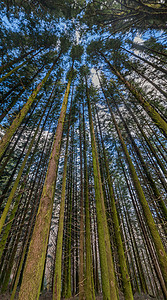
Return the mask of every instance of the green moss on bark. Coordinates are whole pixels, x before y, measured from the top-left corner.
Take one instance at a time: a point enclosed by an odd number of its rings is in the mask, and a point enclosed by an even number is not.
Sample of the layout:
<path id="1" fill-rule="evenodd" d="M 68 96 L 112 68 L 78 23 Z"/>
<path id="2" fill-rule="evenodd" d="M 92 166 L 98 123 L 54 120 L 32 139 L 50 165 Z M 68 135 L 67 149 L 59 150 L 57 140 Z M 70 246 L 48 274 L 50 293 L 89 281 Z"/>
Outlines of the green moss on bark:
<path id="1" fill-rule="evenodd" d="M 149 104 L 137 90 L 130 82 L 126 80 L 118 70 L 113 66 L 111 64 L 101 51 L 100 52 L 100 53 L 105 60 L 109 66 L 111 70 L 119 79 L 119 80 L 123 82 L 128 89 L 133 95 L 136 99 L 142 106 L 154 122 L 160 130 L 164 135 L 166 138 L 167 136 L 167 123 L 163 120 L 158 112 Z"/>
<path id="2" fill-rule="evenodd" d="M 66 89 L 61 111 L 59 118 L 56 132 L 54 138 L 51 155 L 45 180 L 43 190 L 37 215 L 34 229 L 30 245 L 26 263 L 19 295 L 19 300 L 30 300 L 39 299 L 39 297 L 42 279 L 45 261 L 49 232 L 53 206 L 53 201 L 55 189 L 60 151 L 61 142 L 66 112 L 68 99 L 72 77 L 72 69 L 71 71 L 71 75 Z"/>
<path id="3" fill-rule="evenodd" d="M 141 186 L 132 161 L 128 152 L 128 150 L 125 144 L 120 131 L 118 127 L 117 123 L 111 109 L 110 110 L 114 124 L 120 140 L 129 168 L 134 185 L 140 202 L 143 209 L 143 212 L 147 223 L 151 233 L 155 246 L 160 265 L 162 274 L 165 282 L 167 285 L 167 256 L 160 237 L 153 218 L 148 204 Z M 166 288 L 164 288 L 164 293 L 167 293 Z"/>
<path id="4" fill-rule="evenodd" d="M 11 138 L 16 131 L 18 127 L 19 127 L 23 120 L 29 110 L 31 106 L 35 100 L 38 93 L 44 84 L 47 80 L 55 65 L 57 61 L 57 58 L 46 75 L 43 79 L 38 85 L 31 95 L 28 99 L 26 103 L 16 117 L 11 125 L 8 129 L 0 142 L 0 158 L 1 158 L 7 147 L 9 143 Z"/>
<path id="5" fill-rule="evenodd" d="M 103 299 L 107 300 L 112 299 L 118 299 L 114 269 L 111 250 L 110 240 L 107 222 L 105 207 L 103 193 L 100 171 L 99 163 L 94 130 L 91 109 L 89 95 L 87 84 L 86 80 L 86 87 L 88 107 L 89 119 L 91 139 L 92 150 L 93 164 L 94 179 L 95 191 L 96 206 L 97 218 L 97 222 L 99 242 L 99 249 L 101 269 L 102 285 L 103 295 Z"/>
<path id="6" fill-rule="evenodd" d="M 90 300 L 95 299 L 94 283 L 93 278 L 92 254 L 91 247 L 91 234 L 90 219 L 90 215 L 89 210 L 90 212 L 89 202 L 89 198 L 88 181 L 88 177 L 87 158 L 87 150 L 86 143 L 85 126 L 84 117 L 83 119 L 83 123 L 84 143 L 84 190 L 85 210 L 85 239 L 86 257 L 86 261 L 85 280 L 86 278 L 85 287 L 85 295 L 87 300 Z"/>
<path id="7" fill-rule="evenodd" d="M 127 265 L 122 241 L 120 227 L 117 212 L 114 196 L 110 173 L 109 170 L 106 154 L 104 143 L 103 141 L 101 128 L 98 114 L 97 112 L 99 128 L 100 130 L 101 140 L 103 151 L 104 161 L 106 170 L 106 174 L 108 183 L 110 197 L 111 203 L 111 207 L 113 220 L 114 230 L 116 241 L 120 267 L 122 278 L 123 287 L 125 299 L 128 300 L 134 300 L 133 296 L 131 284 Z"/>

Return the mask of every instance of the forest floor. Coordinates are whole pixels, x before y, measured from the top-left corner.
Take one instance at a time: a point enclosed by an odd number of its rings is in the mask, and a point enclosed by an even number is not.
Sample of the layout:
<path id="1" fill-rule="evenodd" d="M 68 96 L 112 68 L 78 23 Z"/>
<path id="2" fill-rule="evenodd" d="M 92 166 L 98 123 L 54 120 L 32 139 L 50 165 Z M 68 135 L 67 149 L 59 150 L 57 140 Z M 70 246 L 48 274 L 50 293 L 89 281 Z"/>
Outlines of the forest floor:
<path id="1" fill-rule="evenodd" d="M 142 294 L 135 293 L 134 298 L 134 300 L 161 300 L 164 298 L 158 297 L 159 298 L 145 294 L 142 293 Z M 40 296 L 39 300 L 52 300 L 52 293 L 50 292 L 45 292 L 41 295 Z M 4 293 L 6 294 L 1 294 L 0 296 L 0 300 L 10 300 L 10 296 L 12 296 L 8 293 Z M 96 297 L 96 300 L 102 300 L 104 296 L 100 295 Z M 77 297 L 73 297 L 65 300 L 74 300 L 72 299 L 76 300 L 79 298 Z M 121 294 L 119 300 L 124 300 L 124 298 Z M 16 300 L 18 299 L 18 294 L 17 292 L 15 299 Z M 61 299 L 63 300 L 63 298 Z"/>

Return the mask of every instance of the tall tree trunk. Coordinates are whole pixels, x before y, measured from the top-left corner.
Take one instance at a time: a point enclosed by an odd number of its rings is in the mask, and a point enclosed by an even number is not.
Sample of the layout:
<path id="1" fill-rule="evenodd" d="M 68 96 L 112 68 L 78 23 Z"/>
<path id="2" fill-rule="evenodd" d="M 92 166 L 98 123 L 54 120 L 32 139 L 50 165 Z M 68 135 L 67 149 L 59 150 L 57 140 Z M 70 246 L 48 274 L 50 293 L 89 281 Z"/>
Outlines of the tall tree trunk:
<path id="1" fill-rule="evenodd" d="M 61 273 L 62 267 L 61 269 L 62 263 L 62 248 L 63 238 L 64 218 L 65 204 L 66 184 L 67 171 L 68 151 L 69 137 L 70 129 L 71 108 L 70 111 L 68 123 L 68 128 L 66 146 L 64 164 L 63 177 L 62 184 L 61 201 L 60 206 L 59 221 L 57 237 L 56 251 L 55 258 L 55 268 L 54 272 L 53 291 L 53 300 L 60 300 L 61 298 Z"/>
<path id="2" fill-rule="evenodd" d="M 152 154 L 156 159 L 158 164 L 162 170 L 165 175 L 167 171 L 166 170 L 164 166 L 162 161 L 161 160 L 158 156 L 156 151 L 154 147 L 145 133 L 143 129 L 138 121 L 138 120 L 132 110 L 126 102 L 123 97 L 119 92 L 120 91 L 116 91 L 120 94 L 119 95 L 123 101 L 124 104 L 130 114 L 131 115 L 132 115 L 133 120 L 136 122 L 137 126 L 139 129 L 147 144 Z M 116 87 L 115 85 L 114 83 L 114 87 Z"/>
<path id="3" fill-rule="evenodd" d="M 121 271 L 123 285 L 124 295 L 126 300 L 134 299 L 133 298 L 132 288 L 131 286 L 130 279 L 126 262 L 126 260 L 123 247 L 121 235 L 120 228 L 115 201 L 113 190 L 110 173 L 109 170 L 107 158 L 104 144 L 102 134 L 101 126 L 97 109 L 96 110 L 98 120 L 98 124 L 100 132 L 101 140 L 103 151 L 106 173 L 108 184 L 110 196 L 111 206 L 113 220 L 115 239 L 116 237 L 117 249 L 119 258 L 119 262 Z"/>
<path id="4" fill-rule="evenodd" d="M 97 150 L 94 129 L 90 103 L 89 94 L 87 83 L 87 78 L 86 81 L 86 88 L 88 107 L 91 138 L 92 151 L 94 176 L 95 192 L 96 203 L 97 219 L 98 230 L 99 244 L 100 259 L 101 267 L 102 282 L 103 298 L 105 300 L 114 299 L 118 299 L 117 291 L 116 286 L 115 276 L 113 263 L 111 251 L 110 239 L 107 222 L 105 207 L 103 193 L 100 171 L 98 155 Z"/>
<path id="5" fill-rule="evenodd" d="M 73 206 L 73 185 L 74 171 L 73 167 L 74 159 L 74 123 L 73 126 L 71 137 L 71 146 L 70 153 L 71 151 L 69 166 L 70 170 L 69 183 L 69 192 L 67 197 L 68 205 L 68 212 L 67 231 L 67 245 L 66 254 L 67 258 L 66 263 L 66 271 L 65 290 L 65 298 L 69 298 L 71 297 L 72 287 L 72 278 L 71 274 L 72 268 L 72 226 Z"/>
<path id="6" fill-rule="evenodd" d="M 81 110 L 81 106 L 80 104 L 79 119 L 79 124 L 80 142 L 80 233 L 79 252 L 79 298 L 80 300 L 84 300 L 84 211 L 83 192 L 83 175 L 82 156 L 82 129 Z"/>
<path id="7" fill-rule="evenodd" d="M 15 134 L 16 134 L 16 139 L 12 147 L 9 152 L 8 152 L 6 157 L 5 157 L 4 161 L 1 166 L 0 171 L 0 178 L 6 166 L 12 156 L 14 152 L 14 150 L 17 144 L 20 139 L 23 132 L 25 132 L 25 131 L 27 127 L 27 125 L 30 120 L 30 119 L 32 116 L 38 104 L 38 100 L 33 108 L 30 114 L 25 122 L 25 123 L 22 128 L 21 127 L 19 131 L 18 129 L 18 133 L 17 135 L 17 130 Z M 5 154 L 4 152 L 3 156 Z M 35 126 L 35 121 L 34 124 Z M 8 150 L 7 148 L 6 151 Z"/>
<path id="8" fill-rule="evenodd" d="M 90 214 L 89 210 L 90 210 L 89 200 L 89 196 L 88 183 L 89 183 L 88 176 L 87 157 L 87 149 L 86 140 L 85 123 L 84 104 L 83 102 L 83 141 L 84 145 L 83 149 L 84 159 L 84 192 L 85 212 L 85 244 L 86 256 L 86 260 L 85 281 L 86 279 L 85 286 L 85 293 L 86 299 L 95 299 L 94 283 L 93 278 L 92 258 L 91 243 L 91 235 L 90 218 Z"/>
<path id="9" fill-rule="evenodd" d="M 161 268 L 161 269 L 165 283 L 167 283 L 167 256 L 160 237 L 153 218 L 151 212 L 144 194 L 137 175 L 133 164 L 123 139 L 112 111 L 107 98 L 104 93 L 104 95 L 106 100 L 116 129 L 118 135 L 121 143 L 122 148 L 126 158 L 132 178 L 138 197 L 140 202 L 143 209 L 143 212 L 149 228 L 157 251 L 157 254 Z M 165 287 L 164 286 L 164 291 L 167 296 L 167 291 Z"/>
<path id="10" fill-rule="evenodd" d="M 27 250 L 28 244 L 30 239 L 31 233 L 34 224 L 35 216 L 36 218 L 37 208 L 39 203 L 40 202 L 36 201 L 36 204 L 32 211 L 33 213 L 31 217 L 29 226 L 27 228 L 27 233 L 25 243 L 24 243 L 21 255 L 21 259 L 20 259 L 14 284 L 13 291 L 12 289 L 12 294 L 10 300 L 14 300 L 15 295 L 19 280 L 21 272 L 23 265 Z M 42 184 L 41 186 L 41 191 L 42 189 Z M 36 199 L 39 200 L 39 197 Z"/>
<path id="11" fill-rule="evenodd" d="M 30 154 L 35 141 L 35 139 L 38 133 L 40 125 L 42 121 L 44 115 L 48 106 L 50 103 L 50 99 L 52 95 L 53 91 L 52 91 L 51 95 L 48 100 L 44 110 L 41 117 L 38 125 L 36 129 L 33 137 L 31 141 L 28 149 L 24 159 L 21 166 L 14 184 L 9 196 L 4 210 L 0 220 L 0 234 L 2 230 L 2 228 L 3 226 L 8 212 L 12 201 L 17 188 L 22 174 L 28 158 Z M 2 245 L 0 243 L 0 258 L 1 256 L 2 251 L 1 251 L 3 247 L 1 248 Z M 16 208 L 17 208 L 18 204 L 16 204 L 16 207 L 14 208 L 14 212 Z M 35 151 L 36 151 L 38 144 L 36 144 L 36 146 Z M 48 116 L 48 114 L 46 117 L 46 121 Z M 43 128 L 45 124 L 46 123 L 44 123 Z M 7 225 L 10 226 L 10 224 Z M 42 130 L 41 133 L 42 135 Z M 39 137 L 38 140 L 39 142 Z M 51 107 L 50 108 L 51 110 Z M 6 242 L 6 239 L 5 240 Z"/>
<path id="12" fill-rule="evenodd" d="M 143 233 L 144 239 L 146 243 L 148 249 L 153 262 L 153 265 L 160 283 L 161 285 L 162 291 L 166 299 L 166 289 L 164 281 L 159 264 L 157 258 L 157 257 L 154 246 L 153 245 L 153 241 L 154 240 L 150 239 L 150 231 L 148 231 L 147 224 L 148 223 L 145 223 L 144 219 L 141 213 L 141 207 L 138 202 L 134 193 L 132 185 L 128 180 L 125 170 L 122 163 L 121 159 L 120 159 L 121 165 L 125 178 L 129 191 L 131 197 L 136 213 L 139 223 Z M 139 271 L 141 275 L 141 283 L 144 289 L 143 283 L 142 274 L 140 270 Z M 133 231 L 133 228 L 131 228 L 131 231 Z M 133 237 L 134 239 L 134 235 L 133 233 Z M 119 156 L 120 157 L 120 153 Z"/>
<path id="13" fill-rule="evenodd" d="M 17 188 L 17 185 L 19 181 L 18 176 L 20 179 L 21 175 L 22 175 L 20 170 L 23 170 L 23 163 L 25 167 L 26 160 L 27 162 L 28 155 L 30 152 L 34 142 L 39 129 L 39 127 L 41 123 L 49 104 L 51 105 L 50 106 L 49 110 L 45 118 L 45 120 L 42 127 L 34 148 L 33 153 L 29 162 L 28 167 L 26 171 L 26 175 L 24 176 L 24 180 L 20 188 L 20 190 L 24 190 L 24 188 L 26 177 L 27 177 L 30 170 L 30 168 L 34 158 L 34 156 L 38 147 L 38 144 L 44 129 L 46 123 L 49 116 L 50 111 L 52 107 L 53 101 L 53 99 L 50 104 L 50 101 L 51 99 L 53 94 L 54 88 L 48 100 L 44 110 L 41 117 L 37 128 L 33 138 L 30 144 L 29 148 L 25 157 L 22 165 L 19 171 L 17 179 L 16 178 L 17 184 L 13 186 L 11 193 L 8 199 L 8 201 L 6 205 L 7 206 L 9 207 L 10 205 L 9 203 L 12 201 L 12 194 L 14 197 L 14 194 Z M 5 246 L 6 241 L 16 213 L 18 206 L 20 202 L 21 196 L 21 192 L 20 195 L 16 198 L 14 206 L 10 214 L 10 218 L 9 221 L 6 226 L 1 239 L 0 246 L 0 258 L 1 258 L 3 250 Z M 10 202 L 9 201 L 10 198 Z M 0 221 L 1 223 L 1 219 Z"/>
<path id="14" fill-rule="evenodd" d="M 152 177 L 150 172 L 149 171 L 145 162 L 140 151 L 135 142 L 123 117 L 114 99 L 113 97 L 113 100 L 116 107 L 122 121 L 130 139 L 132 144 L 133 145 L 139 159 L 147 177 L 149 183 L 154 193 L 156 201 L 159 204 L 160 208 L 161 209 L 164 216 L 165 220 L 167 220 L 167 209 L 164 202 L 156 185 L 155 182 Z"/>
<path id="15" fill-rule="evenodd" d="M 57 173 L 60 151 L 62 135 L 68 100 L 72 78 L 73 72 L 73 67 L 72 67 L 64 98 L 60 115 L 58 122 L 57 129 L 55 135 L 51 154 L 45 181 L 38 211 L 34 229 L 30 245 L 27 259 L 23 275 L 23 278 L 20 290 L 19 296 L 19 300 L 38 299 L 40 291 L 43 273 L 46 252 L 49 233 L 51 219 L 52 213 L 53 201 L 57 176 Z"/>

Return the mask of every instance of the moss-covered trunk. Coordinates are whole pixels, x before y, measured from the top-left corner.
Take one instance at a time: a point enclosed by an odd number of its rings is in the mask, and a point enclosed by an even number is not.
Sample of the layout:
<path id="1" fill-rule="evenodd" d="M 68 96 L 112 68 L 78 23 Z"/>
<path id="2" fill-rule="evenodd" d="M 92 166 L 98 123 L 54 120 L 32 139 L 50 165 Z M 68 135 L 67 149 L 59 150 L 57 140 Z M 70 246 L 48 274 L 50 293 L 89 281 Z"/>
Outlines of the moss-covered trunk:
<path id="1" fill-rule="evenodd" d="M 29 156 L 31 152 L 32 148 L 34 144 L 34 142 L 38 132 L 40 124 L 42 120 L 43 119 L 41 119 L 39 124 L 32 139 L 27 152 L 20 168 L 18 174 L 11 191 L 9 195 L 8 199 L 1 217 L 0 222 L 0 233 L 1 233 L 7 216 L 10 206 L 14 197 L 16 191 L 19 184 L 20 179 L 24 169 Z M 4 241 L 2 238 L 0 245 L 0 257 L 1 257 L 4 246 Z M 17 203 L 15 208 L 14 206 L 14 212 L 17 208 L 18 204 Z M 7 226 L 7 228 L 10 227 L 10 222 Z M 6 234 L 5 235 L 6 237 Z"/>
<path id="2" fill-rule="evenodd" d="M 38 54 L 41 50 L 36 53 L 30 58 L 26 60 L 26 61 L 14 68 L 5 75 L 4 76 L 0 78 L 0 84 L 2 82 L 11 75 L 19 69 L 23 67 L 26 63 Z"/>
<path id="3" fill-rule="evenodd" d="M 11 284 L 11 285 L 13 288 L 11 298 L 10 300 L 12 300 L 14 299 L 19 280 L 20 277 L 22 272 L 22 269 L 27 251 L 27 247 L 28 247 L 32 232 L 32 230 L 34 223 L 34 219 L 36 216 L 38 205 L 39 205 L 40 195 L 42 191 L 44 176 L 45 178 L 45 172 L 47 169 L 47 158 L 49 158 L 49 155 L 46 156 L 44 161 L 43 156 L 44 152 L 43 151 L 36 173 L 35 178 L 37 178 L 37 185 L 35 191 L 35 193 L 33 190 L 33 188 L 32 186 L 30 197 L 28 198 L 31 198 L 32 190 L 33 192 L 34 192 L 34 196 L 35 201 L 33 209 L 33 214 L 31 218 L 30 216 L 29 223 L 30 221 L 30 226 L 27 226 L 27 235 L 25 235 L 25 242 L 21 252 L 19 254 L 18 267 L 16 267 L 16 272 L 15 270 L 13 278 Z M 38 179 L 37 176 L 39 173 L 39 168 L 41 167 L 41 163 L 43 163 L 43 170 L 42 177 L 41 175 Z M 45 143 L 44 148 L 44 150 L 47 143 L 48 135 Z M 34 180 L 33 186 L 35 186 L 36 180 Z M 49 136 L 49 132 L 48 130 L 48 134 Z M 51 144 L 50 147 L 48 148 L 51 148 Z"/>
<path id="4" fill-rule="evenodd" d="M 152 154 L 156 159 L 158 164 L 162 170 L 164 174 L 167 174 L 167 171 L 162 161 L 159 157 L 156 151 L 156 150 L 145 133 L 143 129 L 137 119 L 131 108 L 127 104 L 125 100 L 121 94 L 121 97 L 125 106 L 135 122 L 136 122 L 137 126 L 145 140 Z M 163 143 L 162 146 L 163 148 Z M 119 94 L 120 96 L 120 93 Z"/>
<path id="5" fill-rule="evenodd" d="M 72 225 L 73 209 L 73 203 L 74 197 L 73 199 L 74 193 L 74 167 L 73 169 L 74 161 L 74 124 L 72 129 L 71 136 L 71 143 L 70 152 L 71 152 L 69 164 L 69 192 L 67 196 L 68 205 L 68 209 L 67 234 L 67 239 L 66 244 L 67 242 L 66 255 L 67 259 L 66 260 L 66 276 L 64 284 L 65 288 L 65 298 L 70 298 L 72 294 L 72 258 L 73 254 L 72 247 L 72 240 L 73 238 L 72 233 L 72 229 L 73 223 Z"/>
<path id="6" fill-rule="evenodd" d="M 167 124 L 163 118 L 160 115 L 144 98 L 137 90 L 133 85 L 133 84 L 126 80 L 122 74 L 112 65 L 111 64 L 102 52 L 100 51 L 101 56 L 103 57 L 109 66 L 111 70 L 118 78 L 128 89 L 133 95 L 136 99 L 142 106 L 147 113 L 154 122 L 156 125 L 164 135 L 166 138 L 167 136 Z"/>
<path id="7" fill-rule="evenodd" d="M 103 299 L 106 300 L 113 299 L 118 299 L 114 269 L 111 250 L 110 239 L 107 222 L 105 207 L 103 193 L 100 171 L 98 155 L 96 144 L 94 129 L 92 116 L 90 103 L 89 94 L 87 83 L 87 78 L 86 81 L 86 89 L 88 106 L 89 118 L 90 129 L 91 139 L 92 150 L 93 164 L 94 177 L 95 193 L 96 204 L 97 220 L 98 231 L 99 245 L 100 260 L 101 268 L 102 286 L 103 294 Z"/>
<path id="8" fill-rule="evenodd" d="M 112 184 L 108 164 L 105 147 L 104 144 L 102 134 L 101 126 L 99 118 L 98 111 L 96 110 L 98 120 L 98 124 L 100 133 L 102 146 L 103 150 L 103 154 L 106 171 L 106 173 L 108 184 L 110 197 L 112 214 L 113 220 L 115 239 L 116 238 L 117 249 L 119 258 L 119 261 L 122 278 L 123 287 L 125 299 L 128 300 L 133 299 L 133 296 L 131 284 L 128 270 L 125 256 L 124 251 L 121 235 L 119 222 L 117 212 L 115 201 Z"/>
<path id="9" fill-rule="evenodd" d="M 67 137 L 66 146 L 64 163 L 63 178 L 62 182 L 61 201 L 60 205 L 59 222 L 58 227 L 57 242 L 56 246 L 55 263 L 54 277 L 53 286 L 53 300 L 60 300 L 61 298 L 61 287 L 62 259 L 62 249 L 63 239 L 64 219 L 65 204 L 66 184 L 67 171 L 68 151 L 69 138 L 70 126 L 70 120 L 71 114 L 69 114 L 68 127 Z"/>
<path id="10" fill-rule="evenodd" d="M 14 64 L 20 61 L 30 54 L 34 52 L 35 50 L 34 49 L 30 51 L 29 52 L 22 55 L 20 55 L 20 56 L 5 64 L 0 67 L 0 73 L 1 73 L 5 70 L 10 67 Z"/>
<path id="11" fill-rule="evenodd" d="M 0 158 L 1 158 L 10 141 L 11 138 L 16 131 L 18 127 L 19 127 L 23 120 L 29 110 L 35 99 L 38 93 L 47 80 L 49 76 L 57 62 L 59 58 L 59 55 L 56 60 L 54 62 L 52 66 L 49 70 L 46 75 L 43 79 L 37 86 L 36 88 L 28 99 L 26 103 L 16 117 L 11 125 L 8 129 L 0 142 Z"/>
<path id="12" fill-rule="evenodd" d="M 132 185 L 128 179 L 128 177 L 126 174 L 125 168 L 123 165 L 118 148 L 117 150 L 119 157 L 119 159 L 123 172 L 126 182 L 131 198 L 134 207 L 136 212 L 136 215 L 140 224 L 143 235 L 143 240 L 147 247 L 146 249 L 148 250 L 151 257 L 154 268 L 162 288 L 163 293 L 165 294 L 166 289 L 163 277 L 159 266 L 159 261 L 158 263 L 156 252 L 153 245 L 153 241 L 151 240 L 150 239 L 150 232 L 148 231 L 142 216 L 141 207 L 138 202 L 134 194 Z M 136 261 L 136 265 L 138 270 L 140 280 L 142 289 L 144 291 L 146 291 L 144 281 L 145 283 L 145 279 L 143 277 L 144 274 L 142 269 L 141 268 L 139 260 L 138 259 L 137 250 L 138 249 L 134 250 L 134 255 Z M 136 248 L 135 244 L 137 244 L 133 241 L 136 237 L 137 238 L 134 232 L 133 227 L 130 226 L 130 222 L 128 219 L 130 220 L 130 216 L 128 212 L 128 210 L 126 210 L 125 215 L 126 221 L 130 231 L 129 232 L 132 238 L 132 244 L 134 249 Z M 125 206 L 125 199 L 124 202 L 123 206 Z M 129 222 L 129 226 L 128 223 L 128 221 Z"/>
<path id="13" fill-rule="evenodd" d="M 35 139 L 39 131 L 40 125 L 45 114 L 47 108 L 50 103 L 50 98 L 51 100 L 52 92 L 51 95 L 48 100 L 44 110 L 40 119 L 38 125 L 36 129 L 33 137 L 31 141 L 26 154 L 19 171 L 17 177 L 15 181 L 12 189 L 9 196 L 4 210 L 0 220 L 0 233 L 1 233 L 6 217 L 13 199 L 16 191 L 22 174 L 30 154 L 35 141 Z M 5 244 L 3 243 L 6 242 L 7 235 L 12 224 L 10 220 L 10 222 L 5 229 L 5 236 L 4 234 L 5 240 L 4 237 L 1 241 L 0 246 L 0 257 L 1 259 L 2 252 Z M 30 167 L 37 148 L 40 137 L 42 133 L 42 129 L 41 132 L 36 143 L 35 149 L 34 149 L 29 166 L 28 171 L 29 172 Z M 13 211 L 10 217 L 11 221 L 13 219 L 17 209 L 19 202 L 19 196 L 17 200 L 13 209 Z M 47 115 L 45 119 L 45 121 L 42 127 L 43 130 L 51 108 L 51 105 Z"/>
<path id="14" fill-rule="evenodd" d="M 80 230 L 79 255 L 79 299 L 82 300 L 84 299 L 84 211 L 83 192 L 83 167 L 82 158 L 83 160 L 82 153 L 82 125 L 81 112 L 81 108 L 80 106 L 79 119 L 79 127 L 80 145 Z"/>
<path id="15" fill-rule="evenodd" d="M 16 135 L 16 139 L 14 143 L 13 142 L 13 146 L 9 149 L 7 157 L 5 157 L 5 160 L 4 158 L 2 165 L 1 163 L 0 172 L 0 177 L 1 177 L 8 162 L 11 158 L 14 152 L 14 150 L 22 134 L 26 128 L 27 125 L 37 106 L 38 102 L 39 101 L 37 101 L 35 106 L 33 108 L 25 123 L 24 124 L 24 125 Z M 34 128 L 35 126 L 35 120 L 34 122 Z M 15 138 L 15 134 L 13 137 Z M 8 150 L 7 148 L 5 152 Z"/>
<path id="16" fill-rule="evenodd" d="M 4 211 L 5 214 L 7 214 L 7 207 L 9 210 L 10 204 L 13 198 L 19 182 L 19 180 L 22 174 L 23 170 L 23 168 L 25 165 L 29 155 L 34 143 L 36 137 L 39 131 L 39 128 L 42 121 L 43 117 L 45 114 L 49 104 L 50 104 L 50 108 L 49 109 L 44 122 L 40 131 L 40 133 L 36 142 L 35 141 L 35 146 L 30 160 L 28 164 L 28 168 L 27 168 L 23 183 L 21 185 L 20 190 L 24 190 L 25 180 L 29 173 L 35 154 L 37 150 L 38 144 L 42 134 L 44 128 L 49 116 L 53 101 L 49 102 L 52 96 L 54 90 L 53 90 L 50 97 L 49 98 L 46 105 L 41 117 L 38 125 L 32 140 L 23 162 L 18 174 L 17 181 L 18 182 L 15 182 L 9 197 L 5 208 L 6 212 Z M 8 236 L 10 230 L 20 201 L 22 194 L 20 193 L 17 197 L 13 208 L 10 214 L 9 222 L 7 224 L 3 233 L 0 243 L 0 260 L 4 249 Z M 0 219 L 0 223 L 1 225 L 1 221 Z M 3 214 L 2 215 L 4 218 Z"/>
<path id="17" fill-rule="evenodd" d="M 167 209 L 159 191 L 156 185 L 154 180 L 153 179 L 151 174 L 143 158 L 139 148 L 138 147 L 134 140 L 126 123 L 116 103 L 114 99 L 113 100 L 115 105 L 126 130 L 132 144 L 140 161 L 144 171 L 145 171 L 146 176 L 155 196 L 156 201 L 158 204 L 161 210 L 165 220 L 167 220 Z"/>
<path id="18" fill-rule="evenodd" d="M 38 69 L 38 70 L 33 77 L 29 80 L 27 84 L 22 83 L 24 84 L 24 86 L 21 91 L 16 95 L 18 96 L 12 97 L 11 98 L 12 100 L 8 107 L 6 108 L 0 116 L 0 122 L 2 122 L 2 121 L 13 107 L 21 96 L 27 89 L 32 83 L 33 81 L 39 73 L 43 68 L 45 66 L 42 66 L 42 67 Z"/>
<path id="19" fill-rule="evenodd" d="M 155 246 L 160 265 L 164 280 L 167 285 L 167 256 L 164 248 L 159 234 L 157 229 L 148 204 L 141 186 L 134 166 L 131 159 L 126 146 L 123 139 L 112 111 L 108 101 L 107 101 L 112 118 L 117 132 L 121 143 L 121 145 L 127 161 L 131 175 L 137 194 L 142 207 L 145 218 L 151 233 Z M 166 295 L 167 291 L 164 285 L 164 292 Z M 105 96 L 106 100 L 108 99 Z"/>
<path id="20" fill-rule="evenodd" d="M 86 282 L 85 283 L 85 293 L 86 299 L 95 299 L 95 293 L 94 288 L 92 259 L 91 242 L 91 236 L 90 219 L 90 215 L 89 211 L 90 211 L 89 199 L 88 180 L 88 176 L 87 157 L 87 150 L 86 139 L 85 124 L 84 111 L 84 107 L 83 109 L 83 132 L 84 146 L 83 150 L 84 156 L 84 192 L 85 212 L 85 241 L 86 255 L 86 259 L 85 278 Z"/>
<path id="21" fill-rule="evenodd" d="M 19 295 L 19 300 L 23 300 L 38 299 L 40 291 L 43 273 L 46 252 L 49 233 L 51 219 L 53 206 L 53 201 L 54 197 L 57 174 L 61 143 L 65 117 L 72 78 L 73 69 L 72 67 L 70 74 L 69 80 L 67 85 L 61 111 L 59 118 L 56 132 L 54 138 L 51 155 L 45 180 L 43 190 L 37 215 L 34 229 L 30 245 L 26 263 Z"/>

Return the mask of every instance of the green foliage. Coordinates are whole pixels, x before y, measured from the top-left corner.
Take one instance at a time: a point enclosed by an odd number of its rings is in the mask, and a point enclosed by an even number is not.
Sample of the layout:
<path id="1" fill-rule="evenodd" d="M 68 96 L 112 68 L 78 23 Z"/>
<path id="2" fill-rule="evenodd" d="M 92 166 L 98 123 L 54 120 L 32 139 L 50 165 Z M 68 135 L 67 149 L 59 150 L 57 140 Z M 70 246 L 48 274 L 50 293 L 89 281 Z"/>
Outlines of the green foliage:
<path id="1" fill-rule="evenodd" d="M 73 45 L 70 53 L 70 58 L 71 56 L 73 62 L 74 61 L 77 60 L 75 61 L 81 62 L 82 56 L 84 51 L 83 46 L 79 45 Z"/>

